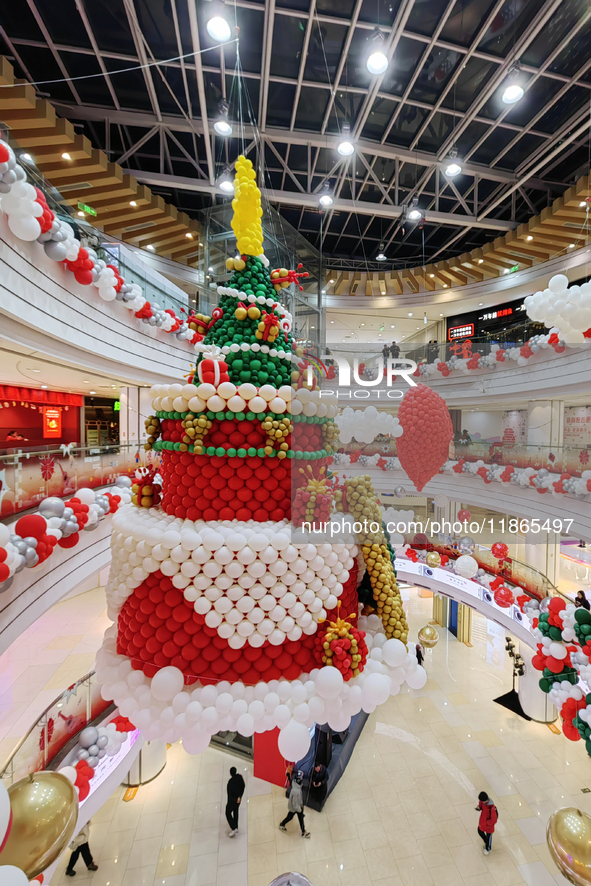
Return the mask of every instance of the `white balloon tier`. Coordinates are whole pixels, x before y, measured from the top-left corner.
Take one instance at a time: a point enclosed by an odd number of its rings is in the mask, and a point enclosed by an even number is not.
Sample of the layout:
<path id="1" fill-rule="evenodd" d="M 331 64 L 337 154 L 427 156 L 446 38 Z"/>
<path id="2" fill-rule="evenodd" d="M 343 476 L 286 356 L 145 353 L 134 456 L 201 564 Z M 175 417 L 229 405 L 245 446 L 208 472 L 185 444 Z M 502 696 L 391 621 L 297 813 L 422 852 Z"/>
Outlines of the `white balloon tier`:
<path id="1" fill-rule="evenodd" d="M 413 688 L 422 689 L 427 675 L 401 641 L 386 638 L 379 617 L 359 618 L 356 627 L 364 632 L 369 654 L 363 670 L 346 682 L 337 666 L 319 666 L 314 646 L 320 620 L 335 620 L 340 597 L 348 615 L 364 566 L 355 544 L 292 544 L 289 523 L 194 522 L 168 516 L 158 508 L 145 509 L 127 505 L 115 514 L 112 541 L 113 562 L 107 589 L 108 613 L 115 624 L 108 629 L 97 657 L 97 673 L 105 698 L 115 700 L 123 716 L 129 717 L 148 739 L 182 740 L 187 751 L 199 754 L 217 731 L 235 730 L 246 736 L 280 727 L 279 749 L 288 760 L 299 760 L 308 750 L 310 725 L 328 722 L 333 729 L 343 730 L 360 710 L 370 713 L 406 682 Z"/>

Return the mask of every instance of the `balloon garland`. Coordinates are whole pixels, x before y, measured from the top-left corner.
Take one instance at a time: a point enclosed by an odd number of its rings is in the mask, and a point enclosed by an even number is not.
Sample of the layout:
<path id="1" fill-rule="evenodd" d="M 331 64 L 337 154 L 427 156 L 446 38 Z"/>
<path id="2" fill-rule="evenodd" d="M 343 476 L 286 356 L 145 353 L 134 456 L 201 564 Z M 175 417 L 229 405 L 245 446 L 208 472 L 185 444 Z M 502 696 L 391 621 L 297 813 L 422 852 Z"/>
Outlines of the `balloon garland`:
<path id="1" fill-rule="evenodd" d="M 80 489 L 72 499 L 66 501 L 56 497 L 45 498 L 40 504 L 38 513 L 24 516 L 10 526 L 0 523 L 0 593 L 9 589 L 15 576 L 25 568 L 34 568 L 50 557 L 57 548 L 69 549 L 78 545 L 81 531 L 92 532 L 106 515 L 115 513 L 121 503 L 131 500 L 131 480 L 126 477 L 119 477 L 110 491 L 98 492 L 88 488 Z"/>
<path id="2" fill-rule="evenodd" d="M 582 344 L 587 340 L 591 340 L 591 282 L 570 286 L 567 275 L 559 274 L 551 278 L 546 289 L 525 298 L 525 306 L 528 316 L 536 322 L 543 322 L 551 328 L 551 335 L 574 344 Z"/>

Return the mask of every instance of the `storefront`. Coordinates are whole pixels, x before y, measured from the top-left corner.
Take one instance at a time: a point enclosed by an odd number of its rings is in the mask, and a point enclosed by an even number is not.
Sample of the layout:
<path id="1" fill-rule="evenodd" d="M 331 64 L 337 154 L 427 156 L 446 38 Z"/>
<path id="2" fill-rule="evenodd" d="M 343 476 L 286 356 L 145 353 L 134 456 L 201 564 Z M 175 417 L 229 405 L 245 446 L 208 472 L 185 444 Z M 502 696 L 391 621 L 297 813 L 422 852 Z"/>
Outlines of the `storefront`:
<path id="1" fill-rule="evenodd" d="M 23 388 L 10 385 L 0 385 L 0 448 L 58 447 L 63 443 L 80 443 L 80 412 L 84 399 L 81 395 L 40 389 Z"/>
<path id="2" fill-rule="evenodd" d="M 518 342 L 526 341 L 532 335 L 544 332 L 546 328 L 539 324 L 535 324 L 528 319 L 525 309 L 524 300 L 520 299 L 485 309 L 455 315 L 447 318 L 447 342 L 460 340 L 475 339 L 480 341 L 503 342 L 513 341 Z"/>

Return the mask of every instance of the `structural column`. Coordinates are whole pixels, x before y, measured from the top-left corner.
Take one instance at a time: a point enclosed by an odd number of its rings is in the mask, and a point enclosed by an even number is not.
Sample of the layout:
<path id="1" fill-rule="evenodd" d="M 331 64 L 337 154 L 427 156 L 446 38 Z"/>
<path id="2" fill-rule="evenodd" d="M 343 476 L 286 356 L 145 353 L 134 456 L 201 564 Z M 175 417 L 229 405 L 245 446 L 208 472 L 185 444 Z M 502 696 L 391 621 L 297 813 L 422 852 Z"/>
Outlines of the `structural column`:
<path id="1" fill-rule="evenodd" d="M 518 678 L 518 696 L 523 712 L 532 719 L 542 723 L 550 723 L 555 721 L 557 717 L 557 710 L 550 701 L 548 694 L 543 692 L 539 686 L 540 672 L 534 668 L 531 662 L 535 651 L 523 643 L 519 643 L 520 654 L 524 662 L 524 675 Z"/>

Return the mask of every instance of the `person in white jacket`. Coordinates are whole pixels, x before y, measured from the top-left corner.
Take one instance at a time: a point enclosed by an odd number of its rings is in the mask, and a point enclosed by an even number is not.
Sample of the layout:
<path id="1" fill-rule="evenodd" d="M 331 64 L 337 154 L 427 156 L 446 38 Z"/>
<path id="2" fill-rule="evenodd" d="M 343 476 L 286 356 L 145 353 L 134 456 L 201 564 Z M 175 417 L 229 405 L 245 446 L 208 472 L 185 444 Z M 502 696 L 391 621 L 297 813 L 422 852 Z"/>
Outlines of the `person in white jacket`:
<path id="1" fill-rule="evenodd" d="M 89 828 L 91 823 L 89 820 L 77 835 L 70 843 L 69 848 L 72 852 L 66 871 L 66 876 L 75 876 L 76 872 L 74 868 L 79 856 L 82 855 L 84 861 L 89 871 L 94 871 L 98 870 L 98 866 L 94 863 L 89 844 Z"/>
<path id="2" fill-rule="evenodd" d="M 287 823 L 292 820 L 296 814 L 299 821 L 302 837 L 310 838 L 310 833 L 306 831 L 304 820 L 302 784 L 303 778 L 303 772 L 297 771 L 292 778 L 288 798 L 288 813 L 284 820 L 280 823 L 279 828 L 285 832 Z"/>

